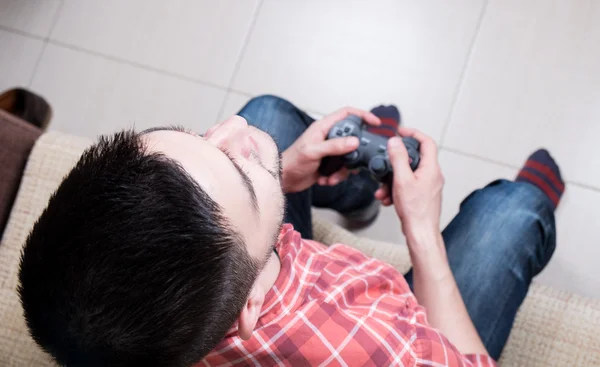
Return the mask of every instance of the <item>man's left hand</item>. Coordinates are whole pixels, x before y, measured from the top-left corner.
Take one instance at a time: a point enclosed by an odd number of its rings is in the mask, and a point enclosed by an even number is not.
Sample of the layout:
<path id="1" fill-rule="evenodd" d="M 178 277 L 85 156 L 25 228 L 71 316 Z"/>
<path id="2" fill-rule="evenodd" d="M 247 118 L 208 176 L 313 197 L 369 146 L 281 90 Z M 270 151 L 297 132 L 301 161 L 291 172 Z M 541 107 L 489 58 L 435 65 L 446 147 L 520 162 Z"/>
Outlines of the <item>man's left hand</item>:
<path id="1" fill-rule="evenodd" d="M 319 176 L 318 169 L 322 159 L 329 156 L 338 156 L 347 154 L 357 149 L 360 141 L 355 137 L 346 137 L 327 140 L 327 135 L 333 126 L 350 115 L 356 115 L 369 125 L 378 126 L 381 122 L 379 118 L 372 113 L 351 107 L 345 107 L 311 124 L 307 130 L 287 149 L 282 153 L 282 166 L 283 170 L 282 181 L 282 186 L 285 193 L 299 192 L 309 188 L 314 184 L 334 186 L 346 179 L 350 173 L 348 169 L 342 168 L 329 176 Z"/>

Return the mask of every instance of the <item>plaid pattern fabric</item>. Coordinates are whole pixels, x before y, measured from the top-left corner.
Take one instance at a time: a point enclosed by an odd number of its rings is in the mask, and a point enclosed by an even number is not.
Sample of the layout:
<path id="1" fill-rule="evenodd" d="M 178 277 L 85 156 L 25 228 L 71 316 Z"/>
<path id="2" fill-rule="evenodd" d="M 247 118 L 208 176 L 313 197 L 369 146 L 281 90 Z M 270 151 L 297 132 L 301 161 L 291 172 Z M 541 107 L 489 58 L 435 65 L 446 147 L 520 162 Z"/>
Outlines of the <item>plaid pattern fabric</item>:
<path id="1" fill-rule="evenodd" d="M 295 366 L 412 366 L 417 365 L 440 366 L 495 366 L 495 362 L 487 356 L 463 355 L 437 330 L 428 325 L 425 311 L 417 302 L 402 274 L 392 267 L 345 245 L 338 244 L 327 247 L 315 241 L 304 240 L 287 223 L 282 230 L 277 248 L 282 264 L 280 275 L 266 296 L 259 320 L 250 341 L 242 341 L 237 335 L 237 325 L 233 326 L 224 339 L 198 366 L 235 366 L 239 365 L 270 366 L 274 365 Z"/>

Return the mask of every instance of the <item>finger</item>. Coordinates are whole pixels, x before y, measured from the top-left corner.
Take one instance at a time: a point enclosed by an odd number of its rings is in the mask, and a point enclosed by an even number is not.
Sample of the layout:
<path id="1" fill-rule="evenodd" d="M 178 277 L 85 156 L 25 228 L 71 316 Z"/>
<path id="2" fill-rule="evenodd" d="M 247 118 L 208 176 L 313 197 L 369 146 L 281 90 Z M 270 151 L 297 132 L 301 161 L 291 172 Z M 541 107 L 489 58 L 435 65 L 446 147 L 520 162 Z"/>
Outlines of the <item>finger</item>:
<path id="1" fill-rule="evenodd" d="M 374 193 L 375 197 L 379 200 L 381 200 L 388 196 L 389 196 L 389 187 L 388 189 L 387 185 L 383 185 Z"/>
<path id="2" fill-rule="evenodd" d="M 393 137 L 388 140 L 388 149 L 389 159 L 391 164 L 393 168 L 394 176 L 393 178 L 394 182 L 403 183 L 413 178 L 414 176 L 412 169 L 410 167 L 408 153 L 400 137 Z"/>
<path id="3" fill-rule="evenodd" d="M 386 197 L 386 199 L 382 201 L 382 205 L 387 206 L 393 205 L 392 204 L 392 199 L 388 197 L 387 199 Z"/>
<path id="4" fill-rule="evenodd" d="M 434 140 L 430 137 L 416 129 L 402 127 L 398 127 L 398 133 L 403 137 L 411 137 L 417 140 L 420 144 L 419 150 L 421 157 L 421 163 L 426 165 L 432 162 L 437 163 L 437 157 L 438 153 L 437 146 Z"/>
<path id="5" fill-rule="evenodd" d="M 346 107 L 336 111 L 313 124 L 318 127 L 324 137 L 326 137 L 329 131 L 336 123 L 344 119 L 350 115 L 355 115 L 359 117 L 368 124 L 374 126 L 380 125 L 381 121 L 377 116 L 370 112 L 362 110 L 352 107 Z"/>
<path id="6" fill-rule="evenodd" d="M 375 198 L 380 201 L 382 203 L 386 202 L 387 201 L 391 200 L 391 197 L 387 195 L 386 196 L 380 197 L 381 198 L 377 197 Z"/>
<path id="7" fill-rule="evenodd" d="M 340 183 L 341 181 L 334 177 L 330 178 L 329 178 L 327 182 L 327 186 L 334 186 Z"/>
<path id="8" fill-rule="evenodd" d="M 390 191 L 391 189 L 388 184 L 383 184 L 381 187 L 382 191 L 386 194 L 384 195 L 390 195 Z"/>
<path id="9" fill-rule="evenodd" d="M 357 149 L 360 143 L 358 138 L 353 136 L 348 137 L 325 140 L 321 142 L 316 143 L 309 147 L 312 157 L 320 159 L 329 156 L 337 156 L 344 155 L 353 151 Z"/>
<path id="10" fill-rule="evenodd" d="M 382 123 L 380 118 L 369 111 L 355 110 L 355 113 L 349 113 L 352 114 L 357 115 L 361 117 L 362 121 L 369 125 L 374 126 L 378 126 Z"/>
<path id="11" fill-rule="evenodd" d="M 318 177 L 317 184 L 321 186 L 326 186 L 328 181 L 328 177 L 324 176 Z"/>
<path id="12" fill-rule="evenodd" d="M 328 181 L 328 185 L 334 186 L 343 181 L 346 180 L 350 173 L 350 171 L 346 168 L 342 168 L 330 176 L 329 175 Z"/>

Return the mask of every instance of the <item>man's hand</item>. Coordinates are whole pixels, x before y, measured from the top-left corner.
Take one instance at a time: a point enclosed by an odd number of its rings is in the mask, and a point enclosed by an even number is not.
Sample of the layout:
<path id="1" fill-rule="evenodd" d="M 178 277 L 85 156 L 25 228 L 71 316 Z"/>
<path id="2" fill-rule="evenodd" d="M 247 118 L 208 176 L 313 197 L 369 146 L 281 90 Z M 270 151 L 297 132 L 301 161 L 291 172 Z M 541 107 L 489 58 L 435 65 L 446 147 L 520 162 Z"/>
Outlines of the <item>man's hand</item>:
<path id="1" fill-rule="evenodd" d="M 402 229 L 406 237 L 413 266 L 413 284 L 415 296 L 421 305 L 426 308 L 429 322 L 438 329 L 464 354 L 474 353 L 486 356 L 487 352 L 469 316 L 447 260 L 444 241 L 439 229 L 442 191 L 444 181 L 438 162 L 436 144 L 431 138 L 414 129 L 399 128 L 398 131 L 402 137 L 412 137 L 419 141 L 421 158 L 418 168 L 413 172 L 410 167 L 408 154 L 400 138 L 396 137 L 388 140 L 388 152 L 394 173 L 392 190 L 384 185 L 374 195 L 386 205 L 394 204 L 396 211 L 402 223 Z"/>
<path id="2" fill-rule="evenodd" d="M 442 190 L 444 181 L 438 162 L 436 143 L 431 138 L 416 130 L 400 127 L 398 131 L 402 137 L 412 137 L 419 141 L 421 158 L 418 168 L 413 172 L 410 167 L 408 154 L 404 145 L 399 137 L 391 138 L 388 142 L 388 150 L 391 163 L 394 171 L 393 184 L 390 197 L 390 188 L 384 186 L 375 193 L 376 198 L 381 199 L 384 205 L 389 205 L 393 202 L 397 213 L 402 223 L 402 229 L 411 247 L 411 251 L 415 251 L 425 246 L 434 245 L 439 242 L 436 237 L 439 233 Z"/>
<path id="3" fill-rule="evenodd" d="M 370 125 L 377 126 L 381 123 L 379 118 L 369 112 L 350 107 L 345 107 L 313 123 L 309 127 L 282 155 L 282 166 L 283 170 L 282 181 L 283 190 L 287 193 L 303 191 L 316 183 L 323 185 L 335 185 L 346 179 L 350 173 L 347 169 L 343 168 L 327 177 L 319 176 L 318 169 L 322 159 L 328 156 L 340 156 L 351 152 L 357 149 L 360 141 L 355 137 L 349 137 L 326 140 L 329 130 L 338 122 L 350 115 L 356 115 Z"/>

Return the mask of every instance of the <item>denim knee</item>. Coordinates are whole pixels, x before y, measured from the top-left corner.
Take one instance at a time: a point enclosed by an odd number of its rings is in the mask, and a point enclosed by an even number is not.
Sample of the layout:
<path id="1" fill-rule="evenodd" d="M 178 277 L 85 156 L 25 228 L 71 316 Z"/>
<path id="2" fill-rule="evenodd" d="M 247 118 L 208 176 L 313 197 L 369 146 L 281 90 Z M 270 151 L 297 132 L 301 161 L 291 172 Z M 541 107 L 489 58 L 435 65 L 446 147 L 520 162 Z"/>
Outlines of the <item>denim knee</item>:
<path id="1" fill-rule="evenodd" d="M 546 265 L 555 249 L 555 230 L 554 211 L 551 203 L 542 191 L 528 183 L 499 180 L 475 192 L 461 204 L 461 211 L 466 210 L 471 212 L 469 216 L 474 223 L 470 223 L 466 226 L 476 232 L 470 234 L 482 239 L 479 241 L 469 241 L 475 246 L 470 251 L 473 256 L 485 257 L 490 262 L 505 262 L 517 264 L 530 263 L 533 271 L 536 275 Z M 489 236 L 497 237 L 492 241 L 485 239 Z"/>
<path id="2" fill-rule="evenodd" d="M 247 119 L 249 124 L 255 126 L 260 125 L 261 121 L 255 121 L 261 115 L 286 114 L 290 114 L 295 112 L 296 108 L 292 103 L 282 98 L 272 95 L 263 95 L 252 98 L 240 111 L 240 115 L 247 115 L 251 118 Z"/>
<path id="3" fill-rule="evenodd" d="M 263 94 L 265 95 L 261 95 L 254 97 L 247 102 L 247 105 L 263 104 L 275 103 L 281 101 L 290 103 L 288 101 L 280 97 L 273 95 L 267 94 Z"/>
<path id="4" fill-rule="evenodd" d="M 251 99 L 238 114 L 247 120 L 248 124 L 257 128 L 269 134 L 275 141 L 280 151 L 284 151 L 303 133 L 313 120 L 287 100 L 271 95 L 264 95 Z"/>
<path id="5" fill-rule="evenodd" d="M 538 188 L 531 184 L 522 182 L 517 182 L 505 180 L 496 180 L 482 189 L 476 191 L 461 203 L 461 207 L 468 204 L 475 208 L 473 209 L 488 212 L 493 211 L 500 217 L 506 219 L 517 219 L 529 216 L 535 216 L 545 222 L 553 222 L 554 214 L 552 203 L 548 197 Z"/>

